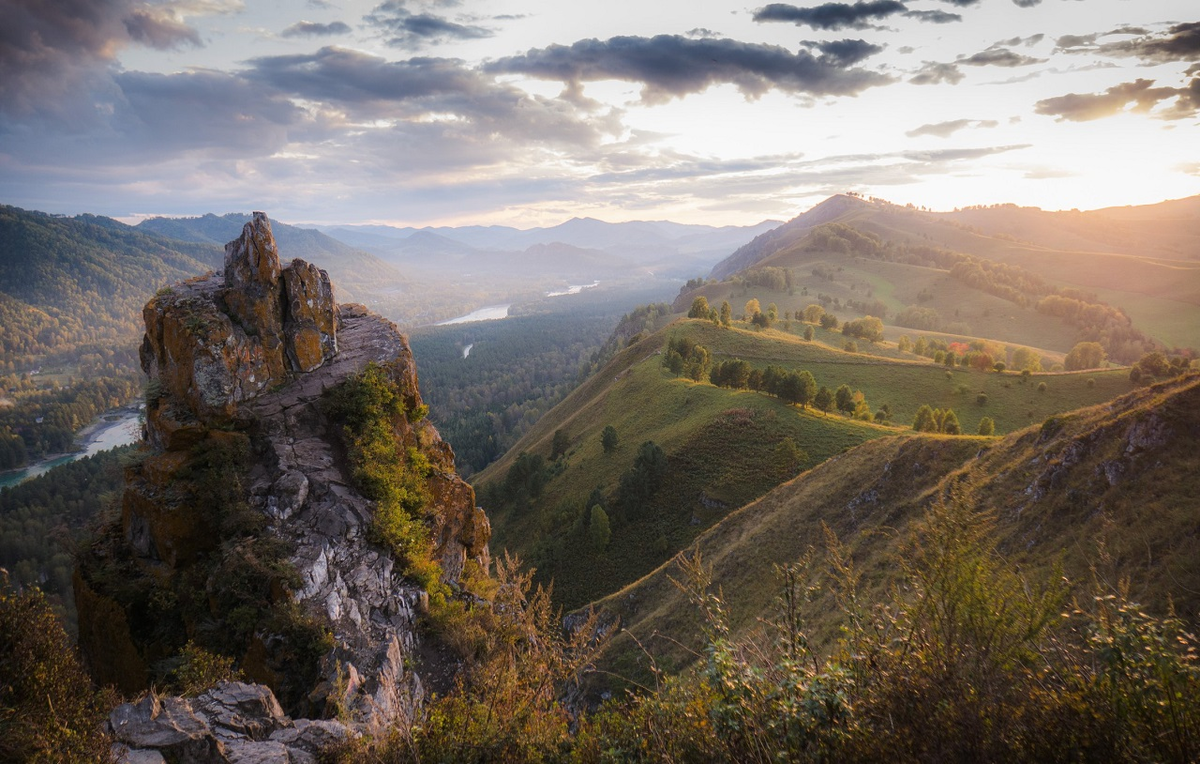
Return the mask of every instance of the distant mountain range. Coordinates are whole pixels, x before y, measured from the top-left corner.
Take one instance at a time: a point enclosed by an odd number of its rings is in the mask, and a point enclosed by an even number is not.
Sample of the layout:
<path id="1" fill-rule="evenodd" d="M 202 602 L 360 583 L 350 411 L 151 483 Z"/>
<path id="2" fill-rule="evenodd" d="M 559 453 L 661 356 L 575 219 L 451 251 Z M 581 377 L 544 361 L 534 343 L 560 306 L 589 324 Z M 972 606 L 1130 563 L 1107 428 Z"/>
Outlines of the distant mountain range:
<path id="1" fill-rule="evenodd" d="M 555 272 L 568 279 L 602 279 L 638 271 L 655 275 L 684 278 L 696 275 L 748 240 L 779 225 L 779 221 L 765 221 L 752 226 L 724 226 L 687 225 L 664 221 L 643 221 L 609 223 L 589 218 L 574 218 L 556 226 L 523 230 L 504 226 L 430 227 L 420 228 L 371 225 L 319 227 L 325 233 L 395 263 L 426 269 L 444 268 L 449 264 L 482 272 Z"/>

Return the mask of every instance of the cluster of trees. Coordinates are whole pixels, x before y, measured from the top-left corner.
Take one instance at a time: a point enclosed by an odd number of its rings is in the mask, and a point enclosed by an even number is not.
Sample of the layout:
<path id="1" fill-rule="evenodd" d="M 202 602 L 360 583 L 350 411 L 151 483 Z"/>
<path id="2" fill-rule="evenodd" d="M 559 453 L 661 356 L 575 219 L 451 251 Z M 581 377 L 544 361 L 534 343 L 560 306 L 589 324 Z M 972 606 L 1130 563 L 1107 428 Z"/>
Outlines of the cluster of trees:
<path id="1" fill-rule="evenodd" d="M 1159 350 L 1158 344 L 1138 330 L 1133 328 L 1131 319 L 1119 309 L 1100 302 L 1093 297 L 1071 290 L 1063 290 L 1062 293 L 1048 295 L 1038 302 L 1036 308 L 1039 312 L 1060 318 L 1079 329 L 1084 338 L 1097 343 L 1106 351 L 1108 356 L 1121 363 L 1131 363 L 1147 353 Z"/>
<path id="2" fill-rule="evenodd" d="M 794 278 L 791 270 L 786 268 L 769 266 L 764 266 L 743 272 L 737 277 L 745 286 L 757 286 L 776 291 L 783 291 L 792 289 L 795 285 Z"/>
<path id="3" fill-rule="evenodd" d="M 1191 366 L 1191 361 L 1186 356 L 1178 355 L 1169 357 L 1164 353 L 1155 351 L 1146 354 L 1135 363 L 1130 370 L 1130 381 L 1149 384 L 1159 380 L 1177 376 L 1187 371 Z"/>
<path id="4" fill-rule="evenodd" d="M 715 386 L 733 389 L 747 389 L 772 395 L 791 405 L 799 405 L 804 408 L 811 406 L 825 413 L 835 408 L 847 416 L 864 421 L 886 422 L 891 418 L 890 408 L 886 403 L 873 416 L 863 393 L 843 384 L 833 391 L 826 387 L 818 385 L 813 375 L 807 370 L 789 370 L 773 365 L 759 370 L 740 358 L 715 363 L 710 374 L 710 380 Z"/>
<path id="5" fill-rule="evenodd" d="M 881 319 L 870 315 L 868 315 L 860 319 L 849 320 L 843 323 L 841 331 L 843 335 L 866 340 L 870 342 L 880 342 L 883 338 L 883 324 Z"/>
<path id="6" fill-rule="evenodd" d="M 917 410 L 912 427 L 915 431 L 959 435 L 963 433 L 956 413 L 951 409 L 935 409 L 927 404 L 923 404 Z"/>
<path id="7" fill-rule="evenodd" d="M 74 545 L 82 538 L 84 530 L 100 513 L 117 501 L 123 486 L 122 458 L 134 447 L 127 447 L 103 452 L 58 466 L 49 474 L 40 476 L 0 491 L 0 567 L 9 570 L 12 584 L 22 588 L 37 586 L 47 593 L 73 633 L 76 621 L 71 585 L 75 562 L 72 552 Z"/>
<path id="8" fill-rule="evenodd" d="M 702 381 L 708 376 L 712 367 L 712 361 L 711 354 L 706 347 L 686 337 L 672 337 L 668 342 L 667 350 L 662 364 L 674 374 L 684 376 L 695 381 Z"/>

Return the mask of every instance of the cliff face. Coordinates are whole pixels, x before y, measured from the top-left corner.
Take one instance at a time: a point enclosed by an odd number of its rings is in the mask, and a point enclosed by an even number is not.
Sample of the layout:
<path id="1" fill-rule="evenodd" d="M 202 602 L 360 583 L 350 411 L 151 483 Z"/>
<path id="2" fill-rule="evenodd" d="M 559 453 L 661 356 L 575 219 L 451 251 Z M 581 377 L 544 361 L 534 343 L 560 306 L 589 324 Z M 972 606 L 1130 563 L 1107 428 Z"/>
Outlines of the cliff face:
<path id="1" fill-rule="evenodd" d="M 408 717 L 422 696 L 421 681 L 407 663 L 417 643 L 417 619 L 427 594 L 404 575 L 390 553 L 370 540 L 375 505 L 356 490 L 340 442 L 341 423 L 330 421 L 322 396 L 375 362 L 410 412 L 422 408 L 414 362 L 406 340 L 393 324 L 357 305 L 337 306 L 327 273 L 299 259 L 282 268 L 267 216 L 256 212 L 240 238 L 227 245 L 224 271 L 164 289 L 146 305 L 142 363 L 150 379 L 147 396 L 147 457 L 128 469 L 120 520 L 103 531 L 83 556 L 76 578 L 82 648 L 99 680 L 133 692 L 163 678 L 185 640 L 220 646 L 250 679 L 272 686 L 293 713 L 320 713 L 334 706 L 365 722 Z M 428 463 L 421 476 L 430 499 L 424 515 L 445 583 L 456 584 L 468 559 L 487 566 L 488 520 L 475 505 L 473 489 L 453 473 L 453 452 L 427 420 L 392 422 L 396 441 Z"/>

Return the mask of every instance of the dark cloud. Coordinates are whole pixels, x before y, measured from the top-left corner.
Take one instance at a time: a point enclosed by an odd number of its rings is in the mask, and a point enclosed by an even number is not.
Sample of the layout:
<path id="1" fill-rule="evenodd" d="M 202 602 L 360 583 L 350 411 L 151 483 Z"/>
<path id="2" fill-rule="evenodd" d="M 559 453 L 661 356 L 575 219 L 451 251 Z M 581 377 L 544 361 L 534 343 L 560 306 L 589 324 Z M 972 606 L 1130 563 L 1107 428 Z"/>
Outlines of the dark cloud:
<path id="1" fill-rule="evenodd" d="M 587 103 L 567 98 L 546 99 L 526 94 L 454 59 L 434 58 L 413 58 L 401 61 L 389 61 L 369 54 L 328 46 L 312 54 L 265 57 L 250 60 L 246 79 L 300 99 L 328 104 L 352 115 L 356 119 L 386 119 L 409 120 L 438 115 L 453 115 L 442 129 L 485 135 L 500 133 L 518 141 L 588 145 L 598 141 L 602 135 L 621 131 L 616 112 L 589 108 Z"/>
<path id="2" fill-rule="evenodd" d="M 805 44 L 816 48 L 823 54 L 821 58 L 842 67 L 849 67 L 883 51 L 883 46 L 872 44 L 860 39 L 844 39 L 840 40 Z"/>
<path id="3" fill-rule="evenodd" d="M 302 20 L 284 29 L 280 35 L 284 37 L 300 37 L 331 36 L 345 34 L 351 31 L 350 27 L 340 20 L 329 23 L 322 23 Z"/>
<path id="4" fill-rule="evenodd" d="M 956 63 L 974 66 L 988 66 L 1017 67 L 1041 63 L 1045 63 L 1046 59 L 1040 59 L 1020 54 L 1006 48 L 997 48 L 983 51 L 968 57 L 958 59 Z"/>
<path id="5" fill-rule="evenodd" d="M 960 7 L 966 7 L 977 4 L 981 0 L 944 0 L 942 1 L 952 5 Z"/>
<path id="6" fill-rule="evenodd" d="M 915 18 L 921 21 L 938 24 L 961 22 L 963 18 L 961 15 L 938 10 L 914 10 L 903 13 L 905 17 Z"/>
<path id="7" fill-rule="evenodd" d="M 1065 35 L 1057 39 L 1057 49 L 1062 52 L 1095 54 L 1113 57 L 1134 57 L 1149 63 L 1165 63 L 1179 61 L 1192 61 L 1200 58 L 1200 22 L 1190 22 L 1173 25 L 1165 33 L 1149 34 L 1144 29 L 1133 27 L 1123 27 L 1104 33 L 1084 35 Z M 1133 39 L 1101 42 L 1106 36 L 1141 34 Z"/>
<path id="8" fill-rule="evenodd" d="M 1171 119 L 1195 116 L 1200 107 L 1200 78 L 1196 78 L 1185 88 L 1153 87 L 1154 80 L 1141 79 L 1111 87 L 1102 93 L 1092 94 L 1078 94 L 1074 93 L 1038 101 L 1034 110 L 1039 114 L 1057 117 L 1059 121 L 1089 121 L 1124 113 L 1131 105 L 1134 112 L 1147 113 L 1162 102 L 1176 99 L 1175 105 L 1161 115 Z"/>
<path id="9" fill-rule="evenodd" d="M 998 126 L 998 122 L 991 120 L 980 120 L 961 119 L 945 122 L 923 125 L 904 134 L 909 137 L 917 137 L 926 135 L 944 138 L 948 138 L 956 132 L 969 127 L 984 128 L 993 128 Z"/>
<path id="10" fill-rule="evenodd" d="M 1041 3 L 1041 0 L 1013 0 L 1013 3 L 1019 7 L 1026 8 L 1035 6 Z"/>
<path id="11" fill-rule="evenodd" d="M 921 69 L 917 70 L 913 77 L 909 79 L 910 83 L 919 85 L 948 83 L 956 84 L 966 77 L 955 64 L 925 61 Z"/>
<path id="12" fill-rule="evenodd" d="M 870 26 L 869 22 L 883 19 L 906 10 L 905 5 L 897 0 L 860 0 L 852 5 L 844 3 L 826 3 L 817 6 L 803 7 L 782 3 L 772 3 L 756 10 L 753 15 L 753 20 L 757 22 L 782 22 L 793 23 L 798 26 L 808 26 L 818 29 L 833 30 L 849 28 L 861 29 Z"/>
<path id="13" fill-rule="evenodd" d="M 608 79 L 643 83 L 642 98 L 648 102 L 659 102 L 702 91 L 715 84 L 734 84 L 746 97 L 757 97 L 772 89 L 794 94 L 823 95 L 854 95 L 868 88 L 890 82 L 889 76 L 844 66 L 843 57 L 852 53 L 850 47 L 815 56 L 807 49 L 793 53 L 782 47 L 721 39 L 692 39 L 671 34 L 653 37 L 615 37 L 605 41 L 594 39 L 579 41 L 569 46 L 555 45 L 496 61 L 484 67 L 490 72 L 517 74 L 570 83 Z M 851 40 L 859 55 L 876 46 Z"/>
<path id="14" fill-rule="evenodd" d="M 0 13 L 0 115 L 12 120 L 48 119 L 65 128 L 80 129 L 96 124 L 99 112 L 109 109 L 109 100 L 118 95 L 110 77 L 120 51 L 133 44 L 161 49 L 202 45 L 198 32 L 181 20 L 183 14 L 220 13 L 236 10 L 241 6 L 231 0 L 177 0 L 165 3 L 150 3 L 139 0 L 3 0 Z"/>
<path id="15" fill-rule="evenodd" d="M 413 12 L 408 7 L 409 3 L 405 0 L 387 0 L 364 17 L 364 21 L 381 32 L 389 46 L 404 49 L 414 50 L 427 46 L 455 40 L 480 39 L 493 36 L 492 30 L 473 25 L 459 23 L 443 16 L 428 12 Z"/>

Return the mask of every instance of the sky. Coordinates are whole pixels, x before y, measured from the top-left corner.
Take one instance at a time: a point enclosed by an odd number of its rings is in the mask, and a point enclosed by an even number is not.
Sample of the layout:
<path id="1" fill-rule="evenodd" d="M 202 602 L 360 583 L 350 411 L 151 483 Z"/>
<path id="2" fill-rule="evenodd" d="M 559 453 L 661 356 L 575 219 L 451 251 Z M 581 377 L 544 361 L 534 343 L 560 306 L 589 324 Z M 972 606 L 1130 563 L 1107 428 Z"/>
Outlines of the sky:
<path id="1" fill-rule="evenodd" d="M 381 223 L 399 225 L 553 225 L 572 217 L 740 225 L 792 217 L 833 194 L 849 191 L 938 210 L 998 202 L 1065 210 L 1148 203 L 1200 194 L 1200 11 L 1195 0 L 860 0 L 844 3 L 743 3 L 690 0 L 0 0 L 0 203 L 57 213 L 97 213 L 133 222 L 145 216 L 260 210 L 290 223 Z"/>

